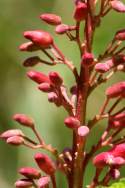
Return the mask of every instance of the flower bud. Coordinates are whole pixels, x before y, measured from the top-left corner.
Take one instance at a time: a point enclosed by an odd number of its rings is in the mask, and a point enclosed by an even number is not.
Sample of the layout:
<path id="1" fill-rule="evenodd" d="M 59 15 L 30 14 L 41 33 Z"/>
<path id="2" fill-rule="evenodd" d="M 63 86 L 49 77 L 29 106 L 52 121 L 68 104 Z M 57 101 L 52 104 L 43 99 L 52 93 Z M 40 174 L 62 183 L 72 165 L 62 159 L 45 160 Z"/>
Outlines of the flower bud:
<path id="1" fill-rule="evenodd" d="M 23 65 L 26 67 L 32 67 L 36 65 L 41 62 L 41 60 L 38 56 L 35 56 L 28 58 L 24 61 Z"/>
<path id="2" fill-rule="evenodd" d="M 94 61 L 94 57 L 92 53 L 91 53 L 85 52 L 87 53 L 84 53 L 82 57 L 82 62 L 80 63 L 84 66 L 91 66 L 92 65 Z"/>
<path id="3" fill-rule="evenodd" d="M 45 14 L 40 15 L 40 18 L 47 23 L 51 25 L 57 25 L 61 24 L 61 17 L 54 14 L 45 13 Z"/>
<path id="4" fill-rule="evenodd" d="M 40 178 L 38 182 L 38 184 L 39 188 L 45 188 L 48 184 L 49 186 L 50 181 L 50 177 L 48 176 L 44 176 Z"/>
<path id="5" fill-rule="evenodd" d="M 123 30 L 118 30 L 120 31 L 116 32 L 115 37 L 116 40 L 120 40 L 121 41 L 125 40 L 125 29 L 121 29 Z"/>
<path id="6" fill-rule="evenodd" d="M 79 127 L 80 126 L 80 122 L 76 117 L 70 116 L 66 118 L 64 122 L 67 127 L 73 129 L 75 129 Z"/>
<path id="7" fill-rule="evenodd" d="M 100 73 L 104 73 L 109 71 L 110 69 L 109 65 L 105 63 L 97 63 L 95 66 L 95 70 Z"/>
<path id="8" fill-rule="evenodd" d="M 49 78 L 51 82 L 53 85 L 58 87 L 59 86 L 60 88 L 61 84 L 62 86 L 63 80 L 57 72 L 50 72 L 49 74 Z"/>
<path id="9" fill-rule="evenodd" d="M 48 82 L 49 84 L 50 81 L 48 77 L 49 76 L 47 76 L 44 74 L 40 72 L 34 71 L 29 71 L 27 74 L 28 77 L 34 81 L 39 84 L 46 82 Z"/>
<path id="10" fill-rule="evenodd" d="M 15 187 L 18 188 L 32 188 L 30 187 L 34 185 L 33 184 L 32 180 L 28 179 L 19 179 L 21 180 L 17 180 L 15 183 Z"/>
<path id="11" fill-rule="evenodd" d="M 124 159 L 121 157 L 114 157 L 113 164 L 115 166 L 119 167 L 125 164 L 125 159 Z"/>
<path id="12" fill-rule="evenodd" d="M 22 145 L 24 143 L 24 139 L 22 137 L 18 136 L 14 136 L 7 138 L 6 142 L 8 143 L 6 144 L 16 145 L 14 146 Z"/>
<path id="13" fill-rule="evenodd" d="M 109 117 L 111 118 L 111 119 L 116 121 L 125 120 L 125 112 L 123 112 L 118 114 L 114 116 Z"/>
<path id="14" fill-rule="evenodd" d="M 51 35 L 47 32 L 40 30 L 35 30 L 31 31 L 25 31 L 24 33 L 24 37 L 30 40 L 35 44 L 41 47 L 42 48 L 49 48 L 51 44 L 52 46 L 53 42 L 53 39 Z"/>
<path id="15" fill-rule="evenodd" d="M 57 26 L 55 30 L 56 33 L 58 34 L 62 34 L 66 33 L 69 29 L 69 26 L 65 24 L 61 24 Z"/>
<path id="16" fill-rule="evenodd" d="M 15 114 L 13 117 L 14 120 L 18 122 L 18 123 L 27 127 L 33 128 L 34 127 L 34 123 L 33 119 L 28 116 L 24 114 Z"/>
<path id="17" fill-rule="evenodd" d="M 23 167 L 25 168 L 21 168 L 19 171 L 19 173 L 26 177 L 30 179 L 39 179 L 41 176 L 40 170 L 39 172 L 37 169 L 29 167 Z"/>
<path id="18" fill-rule="evenodd" d="M 118 120 L 120 121 L 116 120 L 113 120 L 112 118 L 110 118 L 108 124 L 111 128 L 124 128 L 125 126 L 125 120 L 120 120 L 122 121 Z"/>
<path id="19" fill-rule="evenodd" d="M 86 19 L 88 12 L 87 4 L 86 3 L 78 2 L 78 3 L 75 8 L 74 17 L 75 20 L 78 21 L 78 22 Z"/>
<path id="20" fill-rule="evenodd" d="M 102 168 L 108 165 L 111 165 L 113 163 L 113 159 L 114 159 L 113 155 L 108 152 L 103 152 L 99 154 L 95 157 L 94 156 L 93 163 L 97 168 Z"/>
<path id="21" fill-rule="evenodd" d="M 55 172 L 56 168 L 54 162 L 46 155 L 41 153 L 37 153 L 34 158 L 35 158 L 35 160 L 40 169 L 44 172 L 49 175 L 53 175 Z"/>
<path id="22" fill-rule="evenodd" d="M 125 12 L 125 6 L 121 1 L 117 0 L 112 0 L 114 1 L 110 1 L 111 6 L 115 11 L 120 12 Z"/>
<path id="23" fill-rule="evenodd" d="M 120 171 L 117 169 L 111 169 L 110 174 L 111 177 L 115 180 L 119 178 L 120 176 Z"/>
<path id="24" fill-rule="evenodd" d="M 48 92 L 47 93 L 52 91 L 52 88 L 50 84 L 45 82 L 43 83 L 41 83 L 38 87 L 38 89 L 44 92 Z"/>
<path id="25" fill-rule="evenodd" d="M 9 138 L 10 137 L 17 136 L 24 137 L 24 136 L 23 132 L 19 129 L 10 129 L 12 130 L 8 130 L 4 132 L 0 135 L 0 138 L 5 139 L 5 140 Z"/>
<path id="26" fill-rule="evenodd" d="M 39 50 L 40 48 L 37 46 L 32 42 L 28 42 L 21 44 L 19 47 L 20 51 L 26 51 L 30 52 Z"/>
<path id="27" fill-rule="evenodd" d="M 58 101 L 58 97 L 56 93 L 55 92 L 52 92 L 48 93 L 48 101 L 54 103 Z"/>
<path id="28" fill-rule="evenodd" d="M 86 137 L 89 133 L 89 128 L 86 126 L 80 126 L 78 129 L 78 135 L 82 137 Z"/>
<path id="29" fill-rule="evenodd" d="M 108 88 L 107 87 L 106 94 L 109 99 L 110 98 L 115 98 L 121 96 L 124 92 L 125 94 L 125 82 L 123 81 L 124 82 L 120 82 L 113 85 Z"/>
<path id="30" fill-rule="evenodd" d="M 125 143 L 121 144 L 119 144 L 114 146 L 110 151 L 111 154 L 115 157 L 121 157 L 125 159 Z"/>

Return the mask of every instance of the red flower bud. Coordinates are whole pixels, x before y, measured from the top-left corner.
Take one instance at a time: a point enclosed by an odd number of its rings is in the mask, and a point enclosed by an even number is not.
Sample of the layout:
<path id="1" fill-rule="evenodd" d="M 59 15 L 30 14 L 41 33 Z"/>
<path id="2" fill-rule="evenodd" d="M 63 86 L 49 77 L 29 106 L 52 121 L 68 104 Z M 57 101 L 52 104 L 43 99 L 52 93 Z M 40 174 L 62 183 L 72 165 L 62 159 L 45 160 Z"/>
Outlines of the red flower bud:
<path id="1" fill-rule="evenodd" d="M 60 86 L 59 87 L 62 85 L 63 81 L 63 80 L 57 72 L 50 72 L 49 74 L 49 78 L 52 84 L 56 86 Z"/>
<path id="2" fill-rule="evenodd" d="M 61 17 L 54 14 L 50 14 L 47 13 L 40 15 L 40 18 L 47 23 L 51 25 L 57 25 L 61 24 Z"/>
<path id="3" fill-rule="evenodd" d="M 49 76 L 47 76 L 44 74 L 40 72 L 34 71 L 29 71 L 27 74 L 28 77 L 34 81 L 39 84 L 46 82 L 48 82 L 49 84 L 50 81 L 48 77 Z"/>
<path id="4" fill-rule="evenodd" d="M 38 89 L 44 92 L 48 92 L 47 93 L 52 91 L 52 88 L 50 84 L 45 82 L 45 83 L 40 84 L 38 87 Z"/>
<path id="5" fill-rule="evenodd" d="M 120 171 L 117 169 L 112 169 L 110 172 L 111 177 L 115 180 L 119 178 L 120 176 Z"/>
<path id="6" fill-rule="evenodd" d="M 32 180 L 26 179 L 19 179 L 21 180 L 17 180 L 15 183 L 15 187 L 18 188 L 32 188 L 30 187 L 34 185 L 33 184 Z"/>
<path id="7" fill-rule="evenodd" d="M 77 21 L 81 21 L 86 19 L 88 12 L 87 4 L 86 3 L 78 2 L 75 8 L 74 17 L 75 20 Z"/>
<path id="8" fill-rule="evenodd" d="M 60 106 L 60 101 L 56 93 L 55 92 L 51 92 L 49 93 L 48 94 L 48 101 L 54 103 L 58 106 Z"/>
<path id="9" fill-rule="evenodd" d="M 37 169 L 29 167 L 23 167 L 25 168 L 21 168 L 19 171 L 19 173 L 26 177 L 30 179 L 39 179 L 41 176 L 41 174 Z"/>
<path id="10" fill-rule="evenodd" d="M 120 31 L 116 32 L 115 37 L 116 40 L 121 40 L 121 41 L 125 40 L 125 29 L 121 29 L 123 30 L 118 30 Z"/>
<path id="11" fill-rule="evenodd" d="M 100 73 L 104 73 L 109 71 L 110 69 L 109 65 L 105 63 L 97 63 L 95 66 L 95 70 Z"/>
<path id="12" fill-rule="evenodd" d="M 39 188 L 45 188 L 48 184 L 49 186 L 50 181 L 50 177 L 48 176 L 44 176 L 40 178 L 38 182 L 38 184 Z"/>
<path id="13" fill-rule="evenodd" d="M 123 112 L 118 114 L 114 116 L 109 117 L 112 118 L 110 119 L 117 121 L 121 120 L 125 120 L 125 112 Z"/>
<path id="14" fill-rule="evenodd" d="M 77 118 L 70 116 L 66 118 L 64 122 L 67 127 L 73 129 L 75 129 L 79 127 L 80 126 L 80 122 Z"/>
<path id="15" fill-rule="evenodd" d="M 34 158 L 35 158 L 35 160 L 40 169 L 45 172 L 45 173 L 49 175 L 53 175 L 55 172 L 56 168 L 54 162 L 46 155 L 41 153 L 37 153 Z"/>
<path id="16" fill-rule="evenodd" d="M 42 48 L 49 48 L 51 44 L 52 46 L 53 42 L 53 39 L 49 33 L 41 30 L 34 30 L 32 31 L 25 31 L 24 33 L 24 37 L 30 40 L 35 44 L 41 47 Z"/>
<path id="17" fill-rule="evenodd" d="M 121 144 L 119 144 L 114 146 L 109 152 L 115 157 L 121 157 L 125 159 L 125 143 Z"/>
<path id="18" fill-rule="evenodd" d="M 56 33 L 58 34 L 62 34 L 66 33 L 69 29 L 69 26 L 64 24 L 61 24 L 57 26 L 55 30 Z"/>
<path id="19" fill-rule="evenodd" d="M 23 132 L 19 129 L 10 129 L 12 130 L 8 130 L 4 132 L 0 135 L 0 138 L 5 139 L 5 140 L 10 137 L 17 136 L 23 137 L 24 136 Z"/>
<path id="20" fill-rule="evenodd" d="M 111 117 L 109 120 L 109 123 L 108 123 L 111 128 L 124 128 L 125 126 L 125 120 L 121 120 L 117 121 L 119 120 L 113 120 Z"/>
<path id="21" fill-rule="evenodd" d="M 27 42 L 22 44 L 19 46 L 20 51 L 26 51 L 30 52 L 39 50 L 40 48 L 33 43 L 31 42 Z"/>
<path id="22" fill-rule="evenodd" d="M 97 168 L 102 168 L 106 166 L 107 165 L 111 165 L 113 163 L 113 159 L 114 159 L 113 155 L 108 152 L 103 152 L 99 154 L 95 157 L 94 156 L 93 163 Z"/>
<path id="23" fill-rule="evenodd" d="M 80 126 L 78 129 L 78 134 L 79 136 L 84 137 L 88 135 L 89 133 L 89 128 L 86 126 Z"/>
<path id="24" fill-rule="evenodd" d="M 121 1 L 117 0 L 112 0 L 114 1 L 110 1 L 111 6 L 115 11 L 120 12 L 125 12 L 125 6 Z"/>
<path id="25" fill-rule="evenodd" d="M 36 65 L 41 62 L 41 60 L 38 56 L 34 56 L 34 57 L 27 58 L 24 62 L 23 65 L 26 67 L 32 67 Z"/>
<path id="26" fill-rule="evenodd" d="M 33 119 L 28 116 L 24 114 L 15 114 L 13 117 L 14 120 L 18 122 L 18 123 L 27 127 L 33 128 L 34 127 L 34 123 Z"/>
<path id="27" fill-rule="evenodd" d="M 91 66 L 92 65 L 94 61 L 94 57 L 93 54 L 87 52 L 83 54 L 82 58 L 82 62 L 81 62 L 83 66 Z"/>
<path id="28" fill-rule="evenodd" d="M 24 143 L 24 139 L 22 137 L 18 136 L 14 136 L 7 138 L 6 142 L 8 143 L 6 144 L 16 145 L 14 146 L 22 145 Z"/>
<path id="29" fill-rule="evenodd" d="M 120 82 L 113 85 L 109 87 L 106 91 L 106 93 L 107 97 L 111 98 L 115 98 L 121 96 L 124 92 L 125 94 L 125 82 L 123 81 L 124 82 Z"/>

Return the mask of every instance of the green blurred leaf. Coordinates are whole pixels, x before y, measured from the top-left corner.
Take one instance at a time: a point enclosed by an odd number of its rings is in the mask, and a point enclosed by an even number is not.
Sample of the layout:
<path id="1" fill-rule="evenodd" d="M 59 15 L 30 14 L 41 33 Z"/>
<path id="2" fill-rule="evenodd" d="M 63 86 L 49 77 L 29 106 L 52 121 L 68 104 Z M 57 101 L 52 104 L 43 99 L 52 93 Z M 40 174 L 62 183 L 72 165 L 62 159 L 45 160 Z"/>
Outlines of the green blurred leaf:
<path id="1" fill-rule="evenodd" d="M 96 188 L 125 188 L 125 178 L 123 178 L 118 181 L 120 182 L 116 182 L 112 184 L 112 185 L 107 187 L 105 186 L 99 186 Z"/>

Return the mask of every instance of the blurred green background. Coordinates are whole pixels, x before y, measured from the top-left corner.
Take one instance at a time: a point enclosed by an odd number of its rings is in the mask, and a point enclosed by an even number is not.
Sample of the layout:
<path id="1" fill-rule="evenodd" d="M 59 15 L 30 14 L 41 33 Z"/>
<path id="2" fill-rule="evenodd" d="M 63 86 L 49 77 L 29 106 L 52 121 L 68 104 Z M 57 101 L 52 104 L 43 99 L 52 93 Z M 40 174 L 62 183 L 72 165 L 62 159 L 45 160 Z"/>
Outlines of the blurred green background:
<path id="1" fill-rule="evenodd" d="M 39 29 L 48 30 L 55 36 L 53 27 L 42 23 L 39 17 L 40 14 L 46 12 L 50 12 L 58 14 L 62 17 L 64 23 L 73 24 L 72 16 L 73 8 L 73 0 L 66 1 L 61 0 L 0 0 L 0 85 L 1 89 L 0 94 L 0 133 L 8 129 L 15 128 L 19 128 L 19 125 L 12 121 L 12 115 L 16 113 L 25 113 L 30 115 L 35 119 L 38 129 L 46 140 L 47 143 L 51 143 L 61 151 L 65 147 L 71 145 L 71 132 L 63 126 L 63 119 L 67 115 L 62 108 L 57 108 L 52 104 L 48 103 L 46 95 L 37 90 L 36 84 L 29 80 L 26 76 L 26 70 L 22 65 L 23 60 L 27 57 L 30 57 L 30 53 L 23 53 L 18 51 L 18 46 L 25 41 L 22 34 L 24 30 Z M 13 188 L 15 180 L 19 177 L 17 172 L 20 167 L 25 166 L 36 166 L 33 159 L 33 156 L 36 151 L 32 151 L 24 147 L 17 148 L 9 146 L 0 140 L 0 188 Z M 103 51 L 107 44 L 112 38 L 116 30 L 125 27 L 125 16 L 112 11 L 103 21 L 101 26 L 96 32 L 94 44 L 94 51 L 95 55 Z M 77 47 L 74 43 L 71 43 L 64 37 L 59 36 L 54 38 L 58 45 L 70 60 L 71 58 L 77 67 L 79 66 L 79 55 Z M 91 118 L 98 110 L 104 97 L 105 86 L 101 86 L 90 98 L 88 104 L 88 118 Z M 51 70 L 58 70 L 64 78 L 66 84 L 70 86 L 74 83 L 74 79 L 70 71 L 64 66 L 59 66 L 53 68 L 44 66 L 38 66 L 34 69 L 47 73 Z M 95 131 L 90 135 L 88 146 L 89 148 L 92 143 L 98 139 L 99 135 L 96 127 Z M 86 185 L 92 177 L 93 170 L 90 164 L 88 172 L 86 175 Z M 59 176 L 58 180 L 60 188 L 66 188 L 67 186 L 64 178 Z M 123 74 L 118 74 L 117 77 L 113 77 L 111 81 L 113 83 L 117 80 L 121 80 L 125 78 Z M 31 137 L 33 136 L 31 131 L 23 127 L 23 131 Z M 105 121 L 101 123 L 105 126 Z"/>

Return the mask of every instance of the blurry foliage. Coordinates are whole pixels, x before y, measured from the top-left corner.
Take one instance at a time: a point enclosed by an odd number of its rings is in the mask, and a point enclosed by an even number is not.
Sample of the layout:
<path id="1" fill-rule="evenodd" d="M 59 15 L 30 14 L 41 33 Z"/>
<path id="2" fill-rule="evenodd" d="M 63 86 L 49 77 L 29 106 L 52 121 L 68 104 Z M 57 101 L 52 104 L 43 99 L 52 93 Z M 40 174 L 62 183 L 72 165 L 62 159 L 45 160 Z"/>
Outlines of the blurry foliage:
<path id="1" fill-rule="evenodd" d="M 36 89 L 36 85 L 26 78 L 26 69 L 22 67 L 22 63 L 25 58 L 30 56 L 30 54 L 18 52 L 18 46 L 25 41 L 22 35 L 23 31 L 33 29 L 38 29 L 42 28 L 51 32 L 55 36 L 53 27 L 49 27 L 40 21 L 39 15 L 44 12 L 52 12 L 61 15 L 64 23 L 74 24 L 71 17 L 73 9 L 73 1 L 70 0 L 66 2 L 61 0 L 0 0 L 0 85 L 1 89 L 0 96 L 0 132 L 10 128 L 18 127 L 20 126 L 11 120 L 11 116 L 15 113 L 25 113 L 31 115 L 35 120 L 39 130 L 48 143 L 51 143 L 55 146 L 60 148 L 60 152 L 65 146 L 70 146 L 71 142 L 71 136 L 70 131 L 63 126 L 63 120 L 66 115 L 63 109 L 58 109 L 53 105 L 48 103 L 46 96 Z M 1 151 L 0 160 L 0 188 L 12 188 L 14 182 L 17 178 L 17 169 L 22 166 L 29 165 L 34 166 L 33 159 L 34 152 L 23 147 L 19 148 L 11 147 L 0 140 L 0 147 Z M 101 27 L 96 32 L 94 44 L 94 51 L 95 55 L 103 51 L 103 49 L 112 38 L 116 30 L 124 27 L 125 16 L 112 12 L 103 20 Z M 67 56 L 74 61 L 75 64 L 78 68 L 79 58 L 78 48 L 72 43 L 68 42 L 66 38 L 58 36 L 59 37 L 55 37 L 55 41 Z M 92 117 L 104 98 L 104 91 L 105 87 L 101 86 L 90 98 L 88 104 L 88 118 Z M 65 67 L 57 66 L 56 70 L 58 70 L 63 77 L 64 75 L 65 84 L 66 82 L 70 87 L 74 81 L 71 72 L 67 71 Z M 97 126 L 94 133 L 91 134 L 88 144 L 89 148 L 93 142 L 97 140 L 99 135 L 94 136 L 98 128 Z M 93 168 L 89 165 L 88 172 L 86 175 L 86 184 L 91 180 Z M 36 68 L 37 69 L 47 73 L 49 72 L 50 68 L 43 65 Z M 67 187 L 63 178 L 62 179 L 59 174 L 59 180 L 60 188 L 65 188 Z M 124 79 L 124 74 L 119 74 L 111 80 L 112 84 L 116 79 L 120 80 Z M 32 136 L 33 136 L 30 131 L 23 128 L 24 132 Z M 103 126 L 106 122 L 102 122 Z M 54 71 L 54 68 L 50 69 Z"/>

